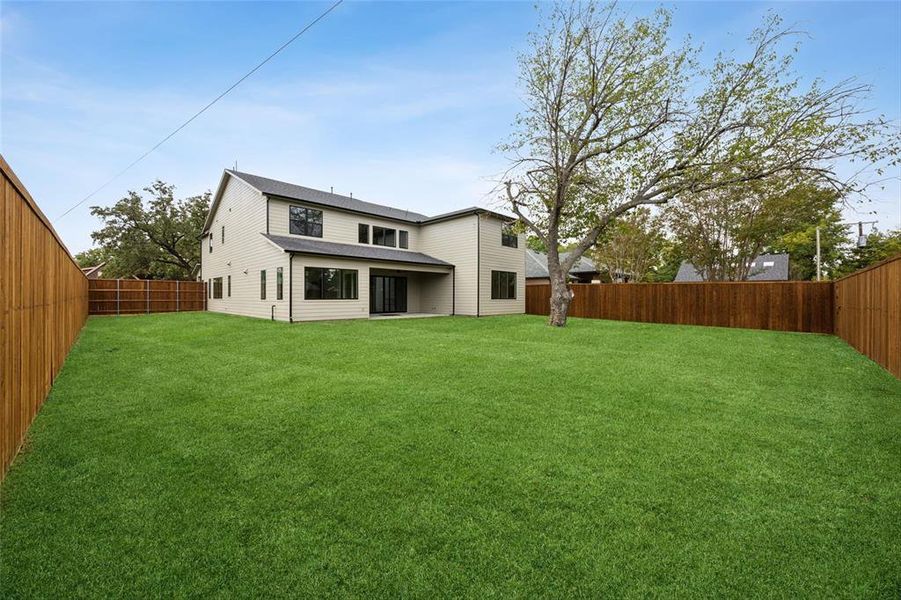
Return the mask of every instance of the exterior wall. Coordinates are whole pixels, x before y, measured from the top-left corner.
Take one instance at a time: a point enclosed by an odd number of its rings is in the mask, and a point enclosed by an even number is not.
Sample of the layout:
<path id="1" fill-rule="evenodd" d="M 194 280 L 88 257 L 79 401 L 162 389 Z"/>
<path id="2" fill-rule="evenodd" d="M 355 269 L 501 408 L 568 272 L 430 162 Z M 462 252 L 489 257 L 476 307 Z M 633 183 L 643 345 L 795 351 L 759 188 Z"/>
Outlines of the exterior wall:
<path id="1" fill-rule="evenodd" d="M 426 225 L 421 228 L 419 239 L 419 251 L 455 265 L 455 282 L 444 282 L 428 292 L 429 297 L 441 298 L 447 293 L 443 286 L 450 285 L 455 288 L 454 314 L 476 316 L 478 311 L 477 298 L 477 281 L 478 259 L 477 247 L 478 233 L 478 215 L 466 215 L 459 218 Z M 440 312 L 452 312 L 445 305 Z"/>
<path id="2" fill-rule="evenodd" d="M 269 233 L 273 235 L 281 235 L 302 238 L 307 236 L 291 235 L 289 224 L 289 206 L 302 206 L 323 211 L 323 238 L 312 238 L 323 241 L 359 245 L 373 245 L 371 244 L 359 244 L 358 227 L 360 223 L 368 224 L 370 228 L 370 241 L 372 236 L 371 226 L 378 226 L 408 231 L 409 235 L 409 248 L 405 249 L 395 246 L 399 250 L 422 251 L 418 249 L 420 229 L 417 224 L 394 221 L 350 213 L 305 203 L 270 199 L 269 204 Z"/>
<path id="3" fill-rule="evenodd" d="M 501 238 L 504 222 L 490 215 L 480 215 L 479 234 L 480 257 L 479 290 L 479 314 L 483 316 L 505 314 L 521 314 L 525 312 L 525 237 L 522 233 L 518 237 L 518 248 L 512 248 L 502 245 Z M 501 271 L 511 271 L 516 273 L 516 300 L 499 300 L 491 298 L 491 274 L 492 270 Z"/>
<path id="4" fill-rule="evenodd" d="M 451 282 L 452 274 L 449 269 L 433 267 L 417 267 L 417 271 L 410 271 L 408 266 L 392 263 L 365 262 L 348 259 L 295 255 L 293 259 L 293 319 L 297 321 L 368 318 L 370 306 L 369 297 L 369 279 L 371 274 L 396 275 L 408 277 L 407 312 L 425 312 L 437 314 L 450 314 L 450 310 L 440 310 L 450 304 L 450 289 L 447 285 L 442 286 L 436 282 Z M 358 271 L 358 300 L 304 300 L 305 280 L 305 267 L 352 269 Z M 436 301 L 435 288 L 447 289 L 447 298 L 441 303 Z"/>
<path id="5" fill-rule="evenodd" d="M 213 236 L 213 251 L 209 252 L 209 239 L 205 236 L 201 242 L 201 277 L 207 282 L 216 277 L 223 277 L 223 297 L 219 299 L 208 298 L 208 310 L 262 318 L 270 318 L 272 308 L 275 304 L 275 318 L 282 320 L 288 320 L 288 255 L 263 237 L 265 230 L 265 198 L 258 191 L 234 177 L 229 177 L 210 229 Z M 276 274 L 278 266 L 284 269 L 284 292 L 282 300 L 276 300 Z M 260 270 L 266 270 L 267 300 L 260 299 Z M 225 225 L 225 244 L 221 240 L 221 227 Z M 231 297 L 229 297 L 227 279 L 231 275 Z"/>

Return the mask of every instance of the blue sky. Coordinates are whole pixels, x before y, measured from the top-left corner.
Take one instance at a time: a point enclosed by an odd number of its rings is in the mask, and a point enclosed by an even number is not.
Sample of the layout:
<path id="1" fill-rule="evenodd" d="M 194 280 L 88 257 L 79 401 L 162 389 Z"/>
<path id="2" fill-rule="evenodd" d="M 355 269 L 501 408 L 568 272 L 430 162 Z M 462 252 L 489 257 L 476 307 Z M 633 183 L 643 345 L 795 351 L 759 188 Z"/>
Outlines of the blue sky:
<path id="1" fill-rule="evenodd" d="M 87 206 L 109 203 L 160 178 L 178 186 L 178 195 L 192 195 L 216 186 L 222 169 L 237 162 L 239 169 L 343 193 L 428 214 L 473 205 L 494 206 L 491 178 L 504 167 L 504 158 L 492 149 L 506 137 L 519 106 L 515 58 L 539 16 L 531 3 L 498 2 L 416 3 L 346 2 L 194 123 L 79 209 L 60 220 L 57 216 L 144 152 L 327 7 L 325 3 L 157 2 L 111 3 L 3 2 L 0 14 L 0 149 L 74 252 L 90 246 L 90 233 L 97 225 Z M 744 38 L 770 8 L 809 33 L 795 62 L 804 78 L 822 77 L 831 82 L 854 75 L 876 87 L 867 107 L 901 121 L 901 3 L 695 3 L 674 4 L 674 41 L 690 33 L 710 57 L 718 50 L 745 49 Z M 896 181 L 874 194 L 875 203 L 845 211 L 851 221 L 875 211 L 883 230 L 901 225 L 901 188 Z M 656 3 L 622 4 L 635 15 L 653 10 Z"/>

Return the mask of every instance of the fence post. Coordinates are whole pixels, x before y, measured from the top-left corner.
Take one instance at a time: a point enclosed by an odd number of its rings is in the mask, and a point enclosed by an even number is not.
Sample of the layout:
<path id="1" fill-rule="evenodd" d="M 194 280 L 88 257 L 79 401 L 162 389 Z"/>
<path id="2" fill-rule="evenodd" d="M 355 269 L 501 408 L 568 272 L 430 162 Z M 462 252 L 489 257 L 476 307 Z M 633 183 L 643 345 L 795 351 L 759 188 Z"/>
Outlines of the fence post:
<path id="1" fill-rule="evenodd" d="M 117 284 L 116 291 L 117 291 L 116 302 L 116 312 L 117 316 L 120 316 L 120 280 L 118 277 L 116 280 Z"/>
<path id="2" fill-rule="evenodd" d="M 149 314 L 150 312 L 150 280 L 145 280 L 146 294 L 146 313 Z"/>
<path id="3" fill-rule="evenodd" d="M 180 304 L 180 295 L 179 282 L 180 281 L 176 280 L 176 312 L 179 312 Z"/>

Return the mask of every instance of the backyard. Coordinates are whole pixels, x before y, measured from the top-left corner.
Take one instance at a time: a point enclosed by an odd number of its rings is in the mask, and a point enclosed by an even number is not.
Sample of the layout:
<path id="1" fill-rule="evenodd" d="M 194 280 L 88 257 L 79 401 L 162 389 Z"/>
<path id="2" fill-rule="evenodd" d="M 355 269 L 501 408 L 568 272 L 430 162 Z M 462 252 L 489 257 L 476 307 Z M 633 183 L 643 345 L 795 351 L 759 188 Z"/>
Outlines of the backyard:
<path id="1" fill-rule="evenodd" d="M 0 579 L 6 597 L 351 595 L 360 596 L 664 596 L 897 597 L 901 591 L 901 382 L 834 336 L 573 319 L 566 329 L 547 328 L 542 317 L 450 318 L 291 324 L 203 313 L 90 318 L 3 484 L 0 520 Z"/>

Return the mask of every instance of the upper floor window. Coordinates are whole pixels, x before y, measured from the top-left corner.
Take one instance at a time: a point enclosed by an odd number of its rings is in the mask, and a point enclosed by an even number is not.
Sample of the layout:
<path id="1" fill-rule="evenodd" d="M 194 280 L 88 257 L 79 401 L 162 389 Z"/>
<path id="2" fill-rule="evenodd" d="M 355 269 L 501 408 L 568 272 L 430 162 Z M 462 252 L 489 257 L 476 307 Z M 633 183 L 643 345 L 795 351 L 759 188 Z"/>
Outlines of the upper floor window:
<path id="1" fill-rule="evenodd" d="M 221 228 L 221 243 L 224 244 L 225 242 L 225 228 L 224 224 Z"/>
<path id="2" fill-rule="evenodd" d="M 359 243 L 368 244 L 369 242 L 369 225 L 360 223 L 358 226 L 358 239 Z"/>
<path id="3" fill-rule="evenodd" d="M 402 230 L 399 233 L 399 247 L 402 248 L 407 249 L 409 245 L 408 237 L 409 239 L 408 231 Z"/>
<path id="4" fill-rule="evenodd" d="M 291 234 L 302 235 L 316 237 L 322 237 L 323 212 L 319 210 L 298 206 L 290 206 L 289 213 L 289 218 L 290 222 L 289 227 Z"/>
<path id="5" fill-rule="evenodd" d="M 305 267 L 305 300 L 330 299 L 358 299 L 358 270 L 327 268 Z"/>
<path id="6" fill-rule="evenodd" d="M 213 249 L 213 236 L 212 231 L 209 235 L 208 244 L 209 253 L 211 253 Z"/>
<path id="7" fill-rule="evenodd" d="M 396 236 L 397 230 L 393 229 L 376 226 L 372 226 L 372 244 L 392 247 L 396 247 Z"/>
<path id="8" fill-rule="evenodd" d="M 215 299 L 221 299 L 223 290 L 222 282 L 222 277 L 213 278 L 213 286 L 212 297 Z"/>
<path id="9" fill-rule="evenodd" d="M 502 230 L 501 239 L 502 245 L 513 248 L 518 248 L 518 235 L 513 231 L 513 227 L 510 225 L 505 225 Z"/>
<path id="10" fill-rule="evenodd" d="M 491 299 L 501 299 L 505 300 L 516 299 L 516 272 L 495 271 L 491 270 Z"/>

